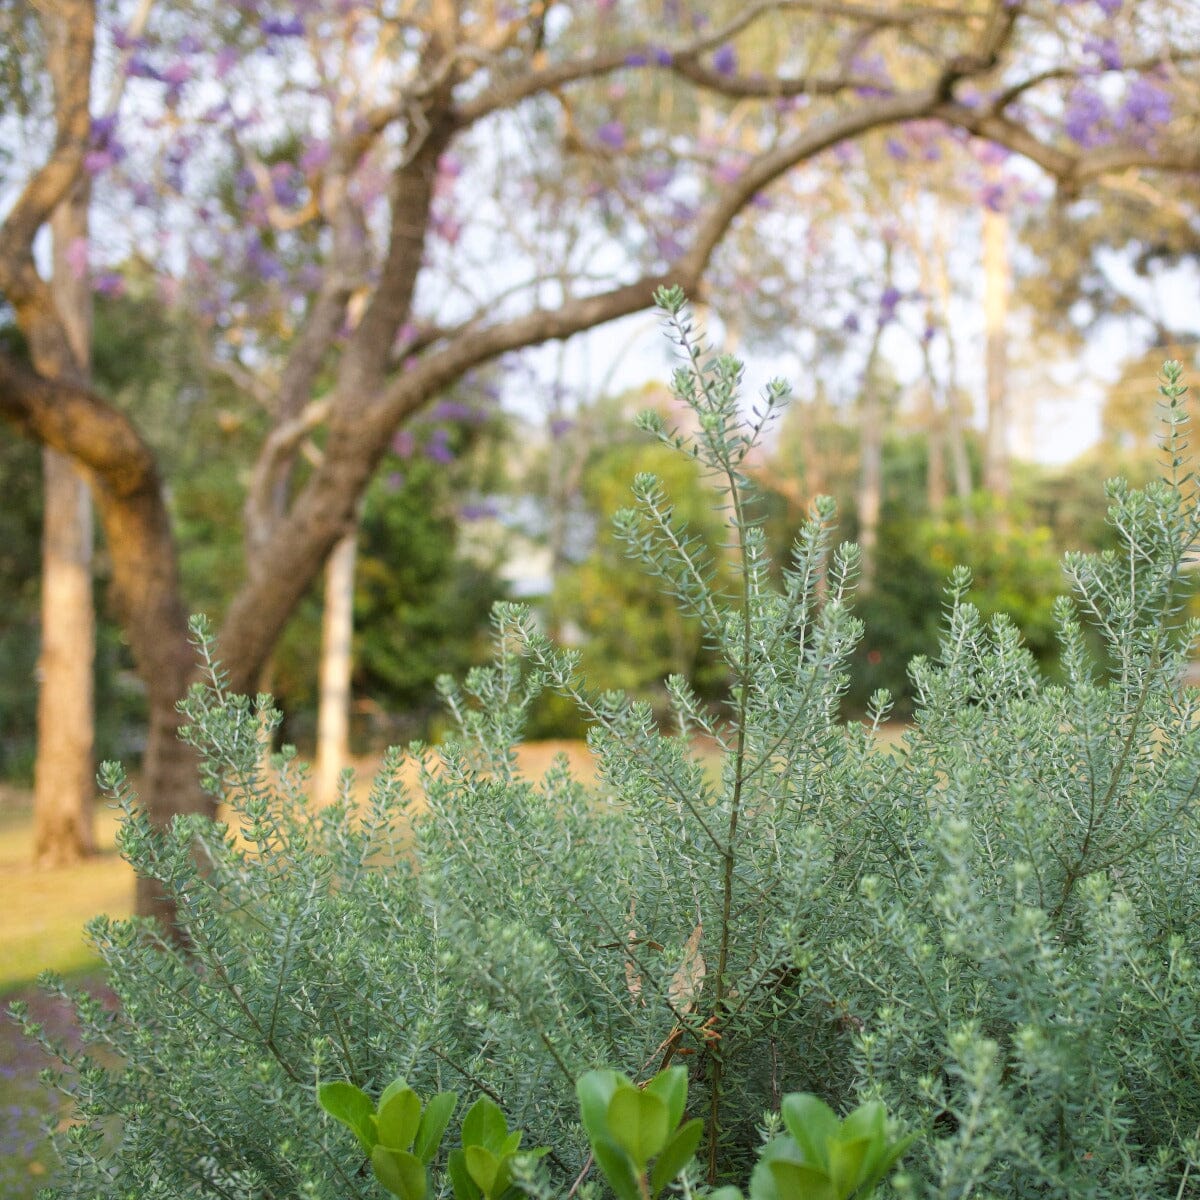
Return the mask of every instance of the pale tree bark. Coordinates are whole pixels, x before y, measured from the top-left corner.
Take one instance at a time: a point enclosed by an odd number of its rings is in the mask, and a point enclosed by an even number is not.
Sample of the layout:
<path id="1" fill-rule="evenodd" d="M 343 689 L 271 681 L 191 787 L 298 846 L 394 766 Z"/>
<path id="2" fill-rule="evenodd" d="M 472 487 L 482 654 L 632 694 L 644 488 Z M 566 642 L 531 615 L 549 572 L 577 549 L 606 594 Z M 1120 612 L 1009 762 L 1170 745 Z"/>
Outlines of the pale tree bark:
<path id="1" fill-rule="evenodd" d="M 43 450 L 44 512 L 41 587 L 41 639 L 38 663 L 37 750 L 34 792 L 34 861 L 40 867 L 59 867 L 94 853 L 94 723 L 93 678 L 95 645 L 92 582 L 92 509 L 89 489 L 70 459 L 51 449 Z"/>
<path id="2" fill-rule="evenodd" d="M 950 319 L 952 297 L 948 257 L 949 251 L 943 223 L 939 223 L 939 229 L 935 235 L 933 252 L 934 284 L 940 307 L 941 322 L 946 340 L 947 356 L 944 402 L 946 447 L 949 458 L 955 498 L 962 503 L 965 519 L 970 520 L 970 514 L 965 505 L 974 488 L 966 441 L 967 420 L 964 410 L 964 397 L 959 383 L 958 354 Z"/>
<path id="3" fill-rule="evenodd" d="M 314 794 L 318 804 L 329 804 L 337 798 L 340 774 L 350 761 L 351 686 L 353 662 L 353 602 L 357 537 L 357 529 L 352 529 L 336 543 L 325 566 L 325 583 L 320 660 Z"/>
<path id="4" fill-rule="evenodd" d="M 884 412 L 875 375 L 878 358 L 879 331 L 873 341 L 858 400 L 860 448 L 860 468 L 856 496 L 858 527 L 857 540 L 862 554 L 859 581 L 860 592 L 865 595 L 871 591 L 875 582 L 879 524 L 882 505 L 882 457 Z"/>
<path id="5" fill-rule="evenodd" d="M 858 528 L 857 540 L 862 554 L 858 586 L 862 594 L 870 593 L 875 583 L 878 536 L 882 505 L 882 467 L 884 426 L 886 416 L 877 378 L 882 335 L 890 316 L 881 312 L 875 326 L 863 373 L 857 404 L 859 426 L 860 468 L 856 497 Z M 885 287 L 892 287 L 892 257 L 889 246 L 884 273 Z"/>
<path id="6" fill-rule="evenodd" d="M 998 511 L 1002 516 L 1011 492 L 1010 456 L 1008 446 L 1008 400 L 1006 331 L 1009 287 L 1008 222 L 1006 214 L 985 208 L 983 212 L 983 243 L 986 387 L 987 399 L 983 486 L 995 499 Z"/>
<path id="7" fill-rule="evenodd" d="M 940 383 L 931 350 L 932 341 L 939 324 L 935 298 L 933 254 L 927 246 L 917 243 L 922 292 L 925 298 L 925 329 L 920 341 L 925 390 L 925 419 L 927 446 L 926 498 L 929 513 L 934 517 L 941 516 L 947 497 L 946 459 L 947 455 L 946 404 L 949 392 Z M 949 337 L 948 321 L 944 326 L 945 337 Z"/>
<path id="8" fill-rule="evenodd" d="M 94 852 L 94 695 L 95 621 L 92 584 L 93 518 L 90 489 L 72 461 L 55 450 L 43 448 L 44 501 L 38 673 L 37 738 L 34 792 L 34 862 L 42 868 L 68 865 Z M 53 246 L 51 293 L 53 318 L 61 328 L 57 336 L 31 336 L 33 364 L 45 376 L 85 384 L 91 379 L 92 304 L 86 254 L 89 227 L 90 185 L 82 174 L 49 219 Z M 64 26 L 64 14 L 49 7 L 40 14 L 47 41 L 47 64 L 58 97 L 69 94 L 68 74 L 79 67 L 71 59 L 71 31 Z"/>

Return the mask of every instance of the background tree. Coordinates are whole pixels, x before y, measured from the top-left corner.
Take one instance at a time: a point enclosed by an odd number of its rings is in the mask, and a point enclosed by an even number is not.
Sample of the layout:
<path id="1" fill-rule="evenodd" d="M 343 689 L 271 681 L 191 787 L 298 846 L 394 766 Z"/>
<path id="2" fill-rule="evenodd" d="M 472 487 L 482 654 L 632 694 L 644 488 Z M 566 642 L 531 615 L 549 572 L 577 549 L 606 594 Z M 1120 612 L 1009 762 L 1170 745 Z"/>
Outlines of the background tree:
<path id="1" fill-rule="evenodd" d="M 1147 85 L 1180 101 L 1102 147 L 1081 146 L 1062 116 L 1079 68 L 1071 50 L 1111 5 L 964 3 L 937 9 L 815 5 L 803 0 L 752 5 L 721 26 L 682 3 L 662 10 L 611 2 L 500 7 L 436 0 L 399 6 L 392 17 L 353 3 L 282 17 L 164 5 L 131 43 L 122 9 L 108 37 L 128 48 L 129 106 L 116 126 L 93 127 L 86 88 L 94 9 L 82 0 L 61 0 L 77 82 L 59 107 L 52 153 L 23 181 L 0 229 L 0 287 L 30 341 L 46 333 L 47 292 L 32 255 L 35 238 L 86 166 L 105 170 L 106 203 L 126 212 L 130 243 L 168 274 L 210 322 L 214 360 L 273 379 L 269 425 L 252 472 L 245 509 L 245 578 L 225 613 L 219 639 L 233 688 L 248 691 L 356 509 L 397 428 L 468 371 L 519 349 L 566 337 L 644 308 L 657 284 L 676 283 L 698 294 L 719 244 L 765 189 L 794 169 L 821 170 L 823 153 L 875 131 L 926 119 L 1010 146 L 1078 189 L 1114 170 L 1197 168 L 1194 120 L 1183 109 L 1194 51 L 1186 25 L 1160 26 L 1169 5 L 1136 6 L 1113 30 L 1141 55 L 1133 67 L 1111 70 L 1125 109 Z M 0 357 L 0 413 L 82 465 L 91 481 L 112 564 L 114 588 L 149 703 L 144 799 L 157 821 L 178 811 L 207 810 L 189 754 L 176 743 L 176 703 L 193 672 L 173 535 L 154 457 L 132 423 L 90 391 Z M 682 99 L 632 123 L 626 81 L 653 74 L 680 97 L 702 95 L 721 112 L 755 112 L 755 142 L 747 153 L 725 139 L 739 124 L 725 120 L 701 143 Z M 549 214 L 587 210 L 587 237 L 552 244 L 553 271 L 531 274 L 522 244 Z M 768 29 L 778 71 L 759 70 L 750 39 Z M 296 448 L 315 431 L 323 454 L 317 466 L 297 470 Z M 598 84 L 608 88 L 603 122 L 592 102 Z M 141 910 L 155 911 L 153 892 L 143 883 Z M 738 151 L 738 163 L 718 173 L 713 163 Z"/>

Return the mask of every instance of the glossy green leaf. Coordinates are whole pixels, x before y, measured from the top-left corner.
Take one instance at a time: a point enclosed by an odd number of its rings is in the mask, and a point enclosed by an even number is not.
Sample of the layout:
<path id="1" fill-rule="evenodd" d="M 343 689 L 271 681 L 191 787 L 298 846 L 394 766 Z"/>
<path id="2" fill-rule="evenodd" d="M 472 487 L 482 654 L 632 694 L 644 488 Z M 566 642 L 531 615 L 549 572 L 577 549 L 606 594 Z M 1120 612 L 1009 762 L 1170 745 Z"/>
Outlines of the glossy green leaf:
<path id="1" fill-rule="evenodd" d="M 376 1105 L 380 1110 L 395 1095 L 402 1092 L 411 1090 L 407 1082 L 404 1078 L 397 1078 L 388 1085 L 381 1094 Z"/>
<path id="2" fill-rule="evenodd" d="M 461 1131 L 461 1139 L 464 1146 L 473 1145 L 484 1146 L 494 1151 L 499 1151 L 508 1133 L 507 1121 L 502 1111 L 489 1097 L 481 1096 L 471 1107 L 464 1118 Z"/>
<path id="3" fill-rule="evenodd" d="M 497 1177 L 500 1171 L 501 1161 L 492 1151 L 482 1145 L 467 1145 L 463 1150 L 467 1169 L 472 1179 L 486 1197 L 493 1197 L 497 1194 L 496 1187 Z"/>
<path id="4" fill-rule="evenodd" d="M 670 1132 L 667 1104 L 658 1096 L 648 1091 L 641 1091 L 627 1083 L 616 1087 L 608 1106 L 607 1119 L 609 1137 L 628 1152 L 639 1174 L 643 1172 L 650 1159 L 660 1153 L 666 1144 Z"/>
<path id="5" fill-rule="evenodd" d="M 443 1092 L 432 1097 L 421 1115 L 413 1149 L 417 1157 L 427 1165 L 431 1162 L 438 1150 L 447 1125 L 457 1103 L 457 1094 L 450 1092 Z"/>
<path id="6" fill-rule="evenodd" d="M 903 1137 L 887 1147 L 867 1164 L 867 1172 L 862 1184 L 864 1193 L 874 1188 L 890 1172 L 897 1162 L 917 1139 L 917 1134 L 913 1133 Z"/>
<path id="7" fill-rule="evenodd" d="M 868 1152 L 876 1139 L 869 1137 L 847 1138 L 842 1137 L 834 1139 L 828 1144 L 829 1162 L 829 1174 L 838 1197 L 850 1197 L 856 1190 L 866 1176 Z"/>
<path id="8" fill-rule="evenodd" d="M 592 1149 L 596 1164 L 601 1170 L 618 1200 L 642 1200 L 638 1174 L 629 1155 L 624 1149 L 608 1139 L 600 1139 L 592 1141 Z"/>
<path id="9" fill-rule="evenodd" d="M 828 1170 L 827 1142 L 837 1136 L 840 1130 L 840 1122 L 830 1107 L 817 1097 L 806 1093 L 794 1093 L 785 1096 L 781 1106 L 781 1113 L 786 1129 L 800 1149 L 806 1163 Z"/>
<path id="10" fill-rule="evenodd" d="M 579 1102 L 582 1122 L 593 1144 L 597 1140 L 608 1136 L 607 1118 L 608 1106 L 619 1082 L 629 1082 L 613 1070 L 592 1070 L 580 1077 L 576 1084 L 577 1097 Z"/>
<path id="11" fill-rule="evenodd" d="M 330 1081 L 320 1085 L 318 1092 L 318 1102 L 327 1113 L 348 1127 L 357 1137 L 365 1153 L 369 1155 L 378 1138 L 375 1128 L 375 1107 L 366 1093 L 356 1086 L 346 1081 Z"/>
<path id="12" fill-rule="evenodd" d="M 844 1200 L 839 1195 L 830 1176 L 817 1167 L 784 1159 L 775 1159 L 767 1165 L 774 1180 L 779 1200 Z"/>
<path id="13" fill-rule="evenodd" d="M 731 1185 L 728 1185 L 717 1189 L 708 1195 L 707 1200 L 744 1200 L 741 1190 Z"/>
<path id="14" fill-rule="evenodd" d="M 703 1120 L 696 1118 L 685 1123 L 672 1134 L 656 1161 L 650 1175 L 651 1196 L 655 1197 L 680 1174 L 694 1157 L 703 1132 Z"/>
<path id="15" fill-rule="evenodd" d="M 453 1149 L 448 1156 L 447 1168 L 455 1200 L 481 1200 L 482 1193 L 471 1177 L 467 1167 L 465 1154 L 462 1149 Z"/>
<path id="16" fill-rule="evenodd" d="M 411 1088 L 405 1087 L 393 1092 L 381 1100 L 377 1116 L 379 1142 L 390 1148 L 408 1151 L 412 1146 L 420 1123 L 421 1107 L 419 1098 Z"/>
<path id="17" fill-rule="evenodd" d="M 371 1152 L 372 1167 L 380 1184 L 390 1192 L 404 1200 L 425 1200 L 428 1189 L 428 1181 L 425 1167 L 416 1156 L 405 1150 L 377 1144 Z"/>
<path id="18" fill-rule="evenodd" d="M 686 1104 L 688 1080 L 686 1067 L 677 1066 L 661 1070 L 646 1086 L 645 1090 L 660 1097 L 667 1106 L 669 1129 L 675 1129 L 682 1119 Z"/>
<path id="19" fill-rule="evenodd" d="M 840 1136 L 847 1139 L 858 1138 L 869 1138 L 883 1140 L 886 1136 L 886 1109 L 880 1101 L 870 1101 L 861 1105 L 846 1117 L 841 1124 Z"/>

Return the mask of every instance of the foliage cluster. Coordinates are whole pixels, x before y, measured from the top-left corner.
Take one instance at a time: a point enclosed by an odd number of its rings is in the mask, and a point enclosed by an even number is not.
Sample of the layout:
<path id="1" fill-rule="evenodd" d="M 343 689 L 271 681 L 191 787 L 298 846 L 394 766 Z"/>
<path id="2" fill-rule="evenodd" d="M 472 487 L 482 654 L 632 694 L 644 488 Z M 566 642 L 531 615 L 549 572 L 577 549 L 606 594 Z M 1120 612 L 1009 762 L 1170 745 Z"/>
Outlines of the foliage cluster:
<path id="1" fill-rule="evenodd" d="M 927 494 L 928 438 L 899 430 L 884 439 L 882 493 L 874 586 L 856 598 L 855 610 L 867 630 L 851 658 L 843 710 L 861 716 L 877 688 L 891 691 L 897 718 L 911 715 L 915 696 L 907 667 L 913 656 L 936 654 L 942 597 L 955 564 L 972 563 L 971 600 L 986 620 L 1002 612 L 1012 619 L 1040 665 L 1057 677 L 1060 662 L 1052 604 L 1062 582 L 1060 559 L 1066 548 L 1109 549 L 1118 544 L 1105 520 L 1104 477 L 1119 474 L 1139 483 L 1155 476 L 1153 456 L 1116 455 L 1102 447 L 1065 470 L 1023 463 L 1016 470 L 1014 496 L 1003 508 L 983 490 L 931 512 Z M 596 688 L 622 688 L 666 712 L 662 682 L 669 673 L 685 673 L 705 699 L 721 696 L 729 680 L 721 660 L 703 642 L 698 627 L 674 609 L 624 554 L 611 526 L 611 516 L 627 502 L 629 480 L 641 466 L 662 478 L 679 514 L 713 551 L 723 542 L 720 524 L 712 519 L 713 492 L 689 462 L 671 458 L 662 447 L 606 438 L 584 472 L 581 500 L 600 528 L 591 552 L 560 577 L 549 610 L 555 627 L 581 630 L 582 670 Z M 793 408 L 764 456 L 764 469 L 751 472 L 762 492 L 764 534 L 775 562 L 786 562 L 797 523 L 793 489 L 807 493 L 816 481 L 837 499 L 839 518 L 834 537 L 852 540 L 857 536 L 856 488 L 860 434 L 844 417 Z M 555 713 L 551 732 L 570 730 L 575 711 L 543 698 L 536 716 Z M 819 480 L 810 479 L 813 457 L 821 461 Z"/>
<path id="2" fill-rule="evenodd" d="M 57 1197 L 367 1197 L 373 1190 L 335 1126 L 312 1135 L 312 1084 L 343 1079 L 373 1095 L 399 1075 L 421 1095 L 459 1089 L 491 1097 L 546 1155 L 550 1186 L 565 1190 L 588 1157 L 569 1091 L 584 1070 L 609 1065 L 640 1081 L 675 1063 L 687 1065 L 691 1114 L 705 1119 L 698 1171 L 712 1185 L 744 1180 L 760 1143 L 759 1121 L 791 1091 L 815 1092 L 836 1111 L 877 1100 L 920 1140 L 885 1194 L 922 1196 L 1162 1197 L 1187 1195 L 1200 1165 L 1200 1028 L 1198 1024 L 1200 694 L 1179 682 L 1198 625 L 1181 616 L 1186 561 L 1200 531 L 1179 435 L 1184 387 L 1174 364 L 1165 373 L 1172 480 L 1138 491 L 1110 484 L 1110 519 L 1121 550 L 1066 558 L 1073 596 L 1054 605 L 1064 676 L 1047 683 L 1008 618 L 985 620 L 967 600 L 969 572 L 953 572 L 938 656 L 912 663 L 916 721 L 898 749 L 839 717 L 848 659 L 863 631 L 850 610 L 857 550 L 829 545 L 834 505 L 819 499 L 776 583 L 745 462 L 785 398 L 772 384 L 746 427 L 738 406 L 739 363 L 704 350 L 675 291 L 660 294 L 684 360 L 673 386 L 696 410 L 696 433 L 682 438 L 651 416 L 646 425 L 723 487 L 732 579 L 726 586 L 703 542 L 682 528 L 655 478 L 641 475 L 616 531 L 700 630 L 735 682 L 727 707 L 706 706 L 681 676 L 667 681 L 676 727 L 663 733 L 648 705 L 590 689 L 577 675 L 579 652 L 558 650 L 519 607 L 497 610 L 497 663 L 443 689 L 457 731 L 436 754 L 418 747 L 420 794 L 403 781 L 400 753 L 389 756 L 365 806 L 304 807 L 305 773 L 286 757 L 266 773 L 262 745 L 277 718 L 268 702 L 227 694 L 208 647 L 210 686 L 193 690 L 186 712 L 229 823 L 181 820 L 164 836 L 140 816 L 118 772 L 110 780 L 128 813 L 123 850 L 178 898 L 184 951 L 144 924 L 99 920 L 91 928 L 121 1002 L 116 1013 L 79 1000 L 87 1040 L 115 1066 L 63 1051 L 79 1122 L 60 1136 L 66 1171 Z M 569 694 L 588 716 L 600 783 L 590 793 L 559 764 L 542 779 L 522 778 L 513 760 L 525 710 L 544 686 Z M 717 777 L 694 752 L 694 734 L 722 751 Z M 1105 644 L 1099 663 L 1088 652 L 1085 623 Z M 874 723 L 888 713 L 882 693 L 871 704 Z"/>

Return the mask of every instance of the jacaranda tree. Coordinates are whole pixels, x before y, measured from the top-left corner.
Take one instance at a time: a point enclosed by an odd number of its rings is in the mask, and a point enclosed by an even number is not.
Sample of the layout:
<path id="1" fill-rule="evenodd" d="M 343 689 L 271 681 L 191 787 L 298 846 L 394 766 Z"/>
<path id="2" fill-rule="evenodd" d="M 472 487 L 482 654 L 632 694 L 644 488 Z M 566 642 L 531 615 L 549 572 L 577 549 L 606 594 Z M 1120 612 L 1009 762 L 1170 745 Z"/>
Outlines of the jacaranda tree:
<path id="1" fill-rule="evenodd" d="M 273 644 L 345 529 L 397 428 L 470 369 L 646 308 L 656 286 L 677 283 L 699 298 L 730 229 L 749 229 L 772 202 L 772 184 L 802 172 L 818 186 L 847 145 L 903 129 L 989 140 L 1027 157 L 1074 194 L 1117 172 L 1198 169 L 1194 61 L 1200 38 L 1185 1 L 961 0 L 936 4 L 771 0 L 739 5 L 682 0 L 403 0 L 386 8 L 353 0 L 137 5 L 119 0 L 100 9 L 90 0 L 46 0 L 74 69 L 54 76 L 53 128 L 40 155 L 15 118 L 4 127 L 0 289 L 31 345 L 59 346 L 67 326 L 33 250 L 40 234 L 86 174 L 104 211 L 78 256 L 100 287 L 120 288 L 120 267 L 137 262 L 159 274 L 164 300 L 189 305 L 205 329 L 214 362 L 260 389 L 271 416 L 244 500 L 245 577 L 218 634 L 233 690 L 252 689 Z M 195 670 L 168 511 L 155 458 L 133 424 L 82 383 L 0 355 L 0 411 L 17 429 L 66 454 L 88 475 L 111 561 L 115 595 L 150 705 L 143 799 L 155 821 L 206 808 L 190 752 L 177 742 L 177 704 Z M 110 113 L 97 96 L 118 74 L 126 80 L 121 106 Z M 168 912 L 145 884 L 140 909 Z M 295 453 L 306 437 L 321 448 L 309 463 Z"/>

